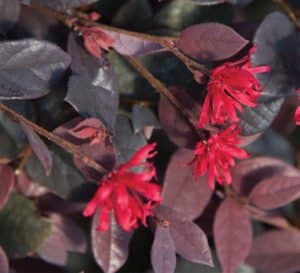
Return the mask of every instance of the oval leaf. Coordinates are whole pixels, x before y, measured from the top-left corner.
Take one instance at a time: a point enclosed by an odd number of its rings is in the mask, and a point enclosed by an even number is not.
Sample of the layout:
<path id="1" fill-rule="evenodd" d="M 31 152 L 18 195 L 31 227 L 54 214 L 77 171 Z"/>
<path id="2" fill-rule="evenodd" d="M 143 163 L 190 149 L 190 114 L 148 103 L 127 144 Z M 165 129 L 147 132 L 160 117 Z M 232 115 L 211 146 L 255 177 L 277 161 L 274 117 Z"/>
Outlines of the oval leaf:
<path id="1" fill-rule="evenodd" d="M 174 243 L 176 250 L 176 252 L 184 258 L 192 262 L 212 266 L 213 264 L 211 253 L 207 239 L 205 234 L 200 227 L 199 228 L 196 224 L 185 218 L 183 214 L 180 214 L 171 208 L 160 205 L 155 211 L 160 218 L 167 220 L 170 224 L 170 230 Z"/>
<path id="2" fill-rule="evenodd" d="M 57 214 L 51 214 L 50 219 L 52 224 L 51 233 L 46 239 L 38 250 L 37 252 L 40 257 L 47 262 L 53 264 L 61 266 L 67 265 L 68 251 L 75 252 L 84 253 L 86 249 L 86 243 L 85 236 L 83 232 L 77 225 L 75 222 L 68 218 Z"/>
<path id="3" fill-rule="evenodd" d="M 253 55 L 252 53 L 251 60 L 254 66 L 267 65 L 271 68 L 271 73 L 263 73 L 256 75 L 264 89 L 262 95 L 261 101 L 268 101 L 271 99 L 285 97 L 289 95 L 300 86 L 300 81 L 298 76 L 300 72 L 300 68 L 299 63 L 294 61 L 299 59 L 300 55 L 298 50 L 300 41 L 299 39 L 298 32 L 293 22 L 291 22 L 287 16 L 279 12 L 273 12 L 267 16 L 259 27 L 255 35 L 254 42 L 256 46 L 256 50 Z"/>
<path id="4" fill-rule="evenodd" d="M 206 176 L 201 177 L 196 181 L 193 175 L 193 171 L 191 166 L 186 165 L 191 162 L 194 156 L 192 151 L 184 149 L 178 149 L 172 157 L 168 166 L 164 181 L 162 193 L 163 205 L 170 207 L 184 215 L 188 219 L 195 219 L 200 215 L 210 200 L 212 193 L 207 182 Z"/>
<path id="5" fill-rule="evenodd" d="M 225 25 L 217 23 L 201 23 L 203 24 L 194 25 L 189 27 L 181 32 L 177 45 L 184 53 L 192 57 L 201 61 L 218 61 L 226 59 L 231 57 L 240 51 L 244 47 L 249 43 L 247 41 L 231 28 Z"/>
<path id="6" fill-rule="evenodd" d="M 0 3 L 0 34 L 12 27 L 15 22 L 17 21 L 20 11 L 20 4 L 18 0 L 1 0 Z"/>
<path id="7" fill-rule="evenodd" d="M 1 246 L 0 249 L 0 272 L 3 273 L 9 273 L 9 262 L 7 257 L 6 254 L 2 248 Z"/>
<path id="8" fill-rule="evenodd" d="M 44 6 L 58 10 L 66 10 L 74 8 L 77 8 L 82 6 L 91 4 L 97 2 L 97 0 L 26 0 L 33 4 L 37 4 L 43 6 Z"/>
<path id="9" fill-rule="evenodd" d="M 33 252 L 39 247 L 45 238 L 49 235 L 51 228 L 50 223 L 46 219 L 39 216 L 33 203 L 29 200 L 21 196 L 15 194 L 10 197 L 9 201 L 6 205 L 0 212 L 0 243 L 10 258 L 17 258 L 24 257 Z"/>
<path id="10" fill-rule="evenodd" d="M 114 40 L 113 48 L 122 55 L 129 56 L 141 56 L 157 52 L 165 51 L 159 44 L 152 41 L 144 40 L 145 39 L 135 37 L 131 35 L 128 35 L 124 33 L 119 33 L 109 30 L 102 30 Z"/>
<path id="11" fill-rule="evenodd" d="M 46 175 L 49 175 L 52 169 L 53 162 L 52 155 L 45 143 L 43 142 L 39 136 L 35 133 L 32 128 L 28 126 L 24 123 L 22 122 L 20 123 L 26 135 L 31 147 L 38 159 L 39 159 L 45 170 Z"/>
<path id="12" fill-rule="evenodd" d="M 70 57 L 58 47 L 45 41 L 40 41 L 32 39 L 27 39 L 25 40 L 0 42 L 0 99 L 31 99 L 43 96 L 50 92 L 51 90 L 61 77 L 70 63 Z"/>
<path id="13" fill-rule="evenodd" d="M 243 263 L 249 253 L 251 248 L 252 238 L 252 229 L 248 214 L 243 206 L 232 199 L 225 199 L 220 206 L 217 211 L 214 222 L 213 231 L 217 254 L 222 268 L 223 272 L 230 273 L 234 273 L 237 269 L 240 264 Z"/>
<path id="14" fill-rule="evenodd" d="M 131 232 L 125 232 L 116 222 L 113 215 L 111 215 L 110 228 L 105 232 L 100 231 L 97 229 L 99 224 L 99 208 L 97 212 L 94 216 L 91 229 L 92 237 L 92 250 L 96 261 L 105 273 L 113 273 L 119 270 L 126 261 L 128 257 L 128 251 L 129 243 L 133 233 Z"/>
<path id="15" fill-rule="evenodd" d="M 291 273 L 296 272 L 300 270 L 300 262 L 299 258 L 300 254 L 300 238 L 299 234 L 293 232 L 277 230 L 273 231 L 267 232 L 261 235 L 254 239 L 250 255 L 247 259 L 247 263 L 248 263 L 256 269 L 261 272 L 268 273 L 270 272 L 275 273 Z"/>
<path id="16" fill-rule="evenodd" d="M 11 167 L 7 165 L 0 165 L 0 175 L 1 179 L 0 186 L 0 209 L 7 203 L 9 196 L 9 195 L 13 188 L 15 179 L 14 177 L 14 173 Z"/>
<path id="17" fill-rule="evenodd" d="M 161 96 L 159 106 L 159 116 L 161 124 L 163 128 L 166 132 L 171 140 L 173 142 L 180 147 L 194 149 L 196 143 L 199 139 L 197 133 L 193 127 L 186 119 L 182 114 L 165 96 Z M 169 89 L 173 94 L 181 103 L 185 107 L 191 111 L 194 115 L 195 120 L 197 120 L 200 108 L 194 100 L 188 95 L 187 91 L 181 88 L 173 87 Z"/>
<path id="18" fill-rule="evenodd" d="M 252 190 L 257 184 L 265 179 L 273 177 L 279 175 L 285 175 L 290 176 L 295 175 L 299 172 L 294 168 L 281 160 L 269 157 L 255 157 L 239 162 L 236 166 L 231 169 L 232 177 L 232 183 L 233 187 L 236 192 L 245 196 L 249 195 Z"/>
<path id="19" fill-rule="evenodd" d="M 300 197 L 300 172 L 298 177 L 277 176 L 267 179 L 265 179 L 258 184 L 252 191 L 249 197 L 250 201 L 257 206 L 263 209 L 274 209 L 288 204 L 289 203 L 294 201 Z"/>
<path id="20" fill-rule="evenodd" d="M 151 251 L 151 262 L 155 273 L 172 273 L 175 271 L 176 263 L 176 258 L 175 249 L 172 237 L 171 236 L 169 228 L 158 225 L 156 229 L 155 234 L 154 240 Z"/>

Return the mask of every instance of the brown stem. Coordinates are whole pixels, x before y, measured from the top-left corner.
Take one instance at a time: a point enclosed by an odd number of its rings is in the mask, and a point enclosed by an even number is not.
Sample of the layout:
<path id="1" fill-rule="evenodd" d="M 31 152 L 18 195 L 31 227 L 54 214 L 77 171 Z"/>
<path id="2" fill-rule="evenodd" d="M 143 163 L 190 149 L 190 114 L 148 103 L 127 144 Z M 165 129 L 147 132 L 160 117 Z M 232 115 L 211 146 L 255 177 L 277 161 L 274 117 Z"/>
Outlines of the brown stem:
<path id="1" fill-rule="evenodd" d="M 196 123 L 197 125 L 197 121 L 193 118 L 188 109 L 185 108 L 169 90 L 163 83 L 159 80 L 145 67 L 136 59 L 132 57 L 128 56 L 124 57 L 136 70 L 139 74 L 143 76 L 152 87 L 162 95 L 166 97 L 182 114 L 195 130 L 195 131 L 199 136 L 199 137 L 203 139 L 205 138 L 204 134 L 197 130 Z"/>
<path id="2" fill-rule="evenodd" d="M 81 150 L 75 145 L 52 133 L 43 128 L 22 116 L 2 103 L 0 103 L 0 110 L 7 113 L 13 117 L 13 119 L 19 122 L 22 122 L 28 126 L 32 129 L 38 134 L 46 138 L 52 142 L 53 142 L 68 152 L 77 157 L 83 162 L 90 167 L 100 172 L 108 172 L 108 170 L 88 156 L 81 152 Z"/>
<path id="3" fill-rule="evenodd" d="M 185 55 L 176 48 L 173 43 L 178 38 L 170 36 L 160 36 L 152 35 L 130 31 L 111 26 L 106 25 L 99 23 L 94 22 L 87 17 L 86 14 L 80 11 L 76 12 L 76 17 L 67 15 L 63 13 L 35 4 L 31 4 L 30 7 L 37 9 L 42 12 L 54 17 L 63 23 L 68 27 L 72 29 L 75 27 L 75 22 L 79 22 L 81 24 L 85 26 L 98 26 L 106 30 L 142 39 L 155 42 L 161 45 L 162 47 L 167 49 L 180 59 L 188 68 L 190 70 L 196 69 L 200 71 L 205 75 L 209 75 L 209 72 L 204 65 L 202 65 Z"/>
<path id="4" fill-rule="evenodd" d="M 203 74 L 208 76 L 209 74 L 209 70 L 203 65 L 199 63 L 188 57 L 184 54 L 175 46 L 174 47 L 174 42 L 164 38 L 160 38 L 159 44 L 163 47 L 167 48 L 170 52 L 171 52 L 186 65 L 189 70 L 193 73 L 194 70 L 198 70 L 203 73 Z"/>
<path id="5" fill-rule="evenodd" d="M 288 16 L 298 29 L 300 30 L 300 23 L 298 22 L 296 13 L 293 10 L 284 0 L 273 0 L 273 2 L 279 6 Z"/>
<path id="6" fill-rule="evenodd" d="M 18 165 L 15 169 L 14 173 L 18 176 L 23 169 L 26 164 L 28 159 L 29 159 L 32 154 L 32 148 L 29 146 L 25 147 L 22 151 L 20 155 L 21 157 L 21 158 Z"/>

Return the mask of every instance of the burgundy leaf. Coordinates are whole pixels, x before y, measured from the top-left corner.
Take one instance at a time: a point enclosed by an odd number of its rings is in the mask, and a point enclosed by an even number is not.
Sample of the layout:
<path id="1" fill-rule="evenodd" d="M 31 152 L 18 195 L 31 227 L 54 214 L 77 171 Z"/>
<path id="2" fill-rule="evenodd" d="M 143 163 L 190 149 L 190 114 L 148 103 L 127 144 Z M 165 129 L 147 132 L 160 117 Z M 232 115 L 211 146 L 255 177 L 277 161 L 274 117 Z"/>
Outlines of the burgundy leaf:
<path id="1" fill-rule="evenodd" d="M 45 170 L 46 175 L 49 175 L 52 169 L 53 159 L 51 153 L 46 145 L 36 133 L 28 126 L 24 123 L 22 122 L 20 123 L 26 135 L 31 147 L 33 151 L 40 161 Z"/>
<path id="2" fill-rule="evenodd" d="M 0 272 L 3 273 L 9 273 L 9 262 L 5 252 L 4 251 L 0 245 Z"/>
<path id="3" fill-rule="evenodd" d="M 192 167 L 187 165 L 194 157 L 192 150 L 178 149 L 172 157 L 171 159 L 165 176 L 163 189 L 162 193 L 163 205 L 171 207 L 175 210 L 185 215 L 186 218 L 191 220 L 197 218 L 202 212 L 210 200 L 212 193 L 208 185 L 206 175 L 196 181 L 193 175 Z"/>
<path id="4" fill-rule="evenodd" d="M 183 147 L 193 149 L 195 145 L 199 138 L 196 131 L 193 127 L 182 114 L 165 96 L 161 96 L 159 106 L 159 116 L 161 124 L 163 128 L 166 132 L 171 140 L 180 147 Z M 196 102 L 189 95 L 186 90 L 182 88 L 174 87 L 168 88 L 173 94 L 181 103 L 187 109 L 189 109 L 192 114 L 194 119 L 197 120 L 200 109 Z"/>
<path id="5" fill-rule="evenodd" d="M 240 51 L 244 47 L 249 43 L 242 37 L 231 28 L 222 24 L 218 23 L 201 23 L 203 24 L 194 25 L 189 27 L 183 31 L 182 31 L 177 44 L 180 49 L 186 54 L 192 57 L 202 61 L 218 61 L 226 59 L 231 57 Z"/>
<path id="6" fill-rule="evenodd" d="M 128 257 L 128 251 L 129 243 L 133 233 L 131 232 L 125 232 L 116 222 L 113 215 L 111 217 L 110 227 L 108 231 L 104 232 L 98 230 L 99 220 L 99 209 L 95 215 L 94 214 L 91 230 L 92 228 L 92 250 L 96 261 L 105 273 L 113 273 L 119 270 L 126 261 Z"/>
<path id="7" fill-rule="evenodd" d="M 14 173 L 12 169 L 7 165 L 0 165 L 0 175 L 1 179 L 0 186 L 0 209 L 3 208 L 7 201 L 8 201 L 9 195 L 13 188 L 15 179 L 14 178 Z"/>
<path id="8" fill-rule="evenodd" d="M 291 202 L 299 198 L 300 196 L 300 175 L 297 177 L 290 177 L 281 175 L 277 176 L 267 179 L 265 179 L 258 184 L 252 191 L 249 197 L 250 201 L 260 208 L 267 209 L 274 209 L 286 205 Z"/>
<path id="9" fill-rule="evenodd" d="M 267 178 L 270 178 L 277 175 L 284 175 L 291 176 L 295 175 L 299 172 L 294 168 L 281 160 L 269 157 L 257 157 L 239 162 L 231 171 L 232 175 L 232 184 L 235 191 L 245 196 L 249 195 L 251 191 L 258 183 Z"/>
<path id="10" fill-rule="evenodd" d="M 288 231 L 278 230 L 273 230 L 275 231 L 270 231 L 263 234 L 254 239 L 251 251 L 249 256 L 246 261 L 248 263 L 256 269 L 264 273 L 291 273 L 296 272 L 300 270 L 300 235 L 296 233 Z"/>
<path id="11" fill-rule="evenodd" d="M 159 44 L 152 41 L 144 40 L 145 39 L 135 37 L 131 35 L 128 35 L 124 33 L 118 33 L 111 30 L 102 30 L 111 37 L 114 41 L 113 47 L 116 51 L 122 55 L 135 56 L 140 56 L 145 55 L 163 50 Z"/>
<path id="12" fill-rule="evenodd" d="M 251 248 L 252 238 L 252 229 L 248 214 L 242 205 L 238 203 L 232 199 L 226 199 L 220 206 L 216 213 L 213 230 L 217 254 L 223 271 L 225 273 L 234 273 L 240 264 L 244 262 Z"/>
<path id="13" fill-rule="evenodd" d="M 164 227 L 158 224 L 155 232 L 155 236 L 151 251 L 151 262 L 155 273 L 172 273 L 175 271 L 176 263 L 176 257 L 174 244 L 168 227 Z"/>
<path id="14" fill-rule="evenodd" d="M 170 224 L 170 230 L 174 243 L 177 253 L 184 258 L 192 262 L 197 263 L 204 264 L 209 266 L 213 266 L 213 263 L 209 246 L 206 235 L 205 234 L 200 227 L 199 227 L 194 223 L 184 217 L 184 215 L 179 213 L 168 207 L 160 206 L 155 209 L 157 215 L 161 218 L 167 220 Z"/>
<path id="15" fill-rule="evenodd" d="M 75 252 L 84 253 L 86 249 L 86 243 L 85 236 L 83 232 L 77 225 L 77 224 L 70 219 L 66 217 L 62 216 L 58 214 L 51 214 L 50 219 L 52 224 L 51 233 L 45 240 L 37 252 L 40 257 L 47 262 L 56 265 L 65 266 L 67 263 L 68 251 Z"/>

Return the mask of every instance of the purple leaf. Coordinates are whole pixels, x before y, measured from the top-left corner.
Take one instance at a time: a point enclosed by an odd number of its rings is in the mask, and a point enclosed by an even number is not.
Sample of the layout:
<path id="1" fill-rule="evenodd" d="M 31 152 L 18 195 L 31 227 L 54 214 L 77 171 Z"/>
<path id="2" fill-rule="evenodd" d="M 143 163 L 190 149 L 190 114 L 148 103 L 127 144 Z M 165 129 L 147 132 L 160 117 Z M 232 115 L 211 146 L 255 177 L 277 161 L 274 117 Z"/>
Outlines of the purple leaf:
<path id="1" fill-rule="evenodd" d="M 53 160 L 52 157 L 51 153 L 46 145 L 36 133 L 28 126 L 24 123 L 22 122 L 20 123 L 26 135 L 31 147 L 33 151 L 40 161 L 43 166 L 45 170 L 46 175 L 49 175 L 52 169 Z"/>
<path id="2" fill-rule="evenodd" d="M 16 21 L 17 21 L 20 11 L 20 5 L 19 1 L 15 0 L 3 0 L 1 1 L 0 2 L 0 33 L 2 33 L 11 28 Z"/>
<path id="3" fill-rule="evenodd" d="M 256 269 L 261 272 L 266 273 L 291 273 L 296 272 L 300 270 L 300 262 L 299 258 L 300 254 L 300 238 L 299 234 L 290 231 L 274 230 L 275 231 L 270 231 L 263 234 L 254 239 L 251 251 L 249 256 L 246 261 L 248 263 Z"/>
<path id="4" fill-rule="evenodd" d="M 0 209 L 4 207 L 8 200 L 10 192 L 11 192 L 14 186 L 14 180 L 15 182 L 14 174 L 13 170 L 7 165 L 0 165 L 0 175 L 1 179 L 0 186 Z"/>
<path id="5" fill-rule="evenodd" d="M 3 273 L 9 273 L 9 262 L 5 252 L 4 251 L 0 245 L 0 272 Z"/>
<path id="6" fill-rule="evenodd" d="M 0 80 L 0 99 L 31 99 L 43 96 L 50 92 L 54 86 L 60 80 L 70 63 L 70 57 L 58 47 L 48 42 L 31 39 L 23 39 L 25 40 L 0 42 L 0 63 L 1 67 Z"/>
<path id="7" fill-rule="evenodd" d="M 163 200 L 162 205 L 168 206 L 185 215 L 186 218 L 192 220 L 198 217 L 202 212 L 210 200 L 212 193 L 208 185 L 206 176 L 201 177 L 196 181 L 193 175 L 193 171 L 191 166 L 187 166 L 187 163 L 191 162 L 194 156 L 192 151 L 184 149 L 178 149 L 171 159 L 165 176 L 162 194 L 162 198 Z"/>
<path id="8" fill-rule="evenodd" d="M 249 197 L 250 201 L 258 207 L 264 209 L 274 209 L 288 204 L 289 203 L 294 201 L 300 197 L 300 174 L 296 177 L 291 177 L 280 175 L 271 178 L 265 179 L 255 186 L 251 193 Z"/>
<path id="9" fill-rule="evenodd" d="M 44 6 L 58 10 L 66 10 L 74 8 L 77 8 L 82 6 L 91 4 L 97 2 L 97 0 L 26 0 L 27 2 Z"/>
<path id="10" fill-rule="evenodd" d="M 161 96 L 159 106 L 159 116 L 161 124 L 163 128 L 166 132 L 170 139 L 178 146 L 187 148 L 194 149 L 196 142 L 200 139 L 196 131 L 190 123 L 186 119 L 182 114 L 165 96 Z M 197 121 L 200 107 L 189 95 L 185 89 L 181 88 L 173 87 L 169 89 L 173 94 L 181 103 L 187 109 L 193 114 L 193 118 Z"/>
<path id="11" fill-rule="evenodd" d="M 46 238 L 41 246 L 37 252 L 40 257 L 47 262 L 56 265 L 63 266 L 67 265 L 68 251 L 75 252 L 84 253 L 86 249 L 86 243 L 85 236 L 83 232 L 72 219 L 56 214 L 51 214 L 50 219 L 52 224 L 51 229 L 51 234 Z"/>
<path id="12" fill-rule="evenodd" d="M 92 237 L 92 250 L 96 261 L 105 273 L 114 273 L 120 269 L 126 261 L 128 257 L 128 251 L 129 243 L 133 233 L 131 232 L 125 232 L 116 222 L 113 215 L 111 216 L 110 227 L 107 232 L 103 232 L 98 230 L 99 216 L 99 208 L 97 212 L 94 216 L 91 229 Z"/>
<path id="13" fill-rule="evenodd" d="M 163 219 L 168 221 L 170 224 L 170 230 L 174 243 L 177 253 L 184 258 L 192 262 L 197 263 L 204 264 L 209 266 L 213 265 L 210 248 L 205 234 L 200 227 L 199 228 L 196 224 L 185 218 L 184 214 L 180 214 L 171 208 L 162 206 L 161 205 L 154 210 L 158 216 Z"/>
<path id="14" fill-rule="evenodd" d="M 249 195 L 253 188 L 260 182 L 265 179 L 273 177 L 277 175 L 285 175 L 290 176 L 295 175 L 299 172 L 294 168 L 281 160 L 269 157 L 255 157 L 238 163 L 231 171 L 232 175 L 232 183 L 233 187 L 236 192 L 245 196 Z"/>
<path id="15" fill-rule="evenodd" d="M 201 23 L 203 24 L 194 25 L 189 27 L 181 32 L 177 45 L 184 53 L 196 59 L 203 61 L 218 61 L 226 59 L 231 57 L 237 53 L 249 43 L 242 37 L 231 28 L 222 24 L 216 23 Z"/>
<path id="16" fill-rule="evenodd" d="M 140 56 L 149 54 L 154 53 L 160 51 L 164 51 L 159 44 L 152 41 L 150 41 L 146 40 L 122 33 L 118 33 L 111 30 L 102 30 L 114 40 L 113 48 L 122 55 L 135 56 Z"/>
<path id="17" fill-rule="evenodd" d="M 74 34 L 70 34 L 68 44 L 68 50 L 72 58 L 72 62 L 71 67 L 74 74 L 71 77 L 68 84 L 68 91 L 65 100 L 78 112 L 83 116 L 99 118 L 111 132 L 113 130 L 117 114 L 118 104 L 119 100 L 117 91 L 117 80 L 111 66 L 103 60 L 99 60 L 88 54 L 78 42 Z"/>
<path id="18" fill-rule="evenodd" d="M 228 273 L 234 273 L 237 269 L 240 264 L 244 262 L 251 248 L 252 238 L 252 229 L 248 214 L 243 206 L 232 199 L 226 199 L 220 206 L 217 211 L 215 218 L 213 230 L 217 254 L 222 268 L 223 272 Z"/>
<path id="19" fill-rule="evenodd" d="M 151 262 L 155 273 L 172 273 L 175 271 L 176 263 L 176 257 L 174 244 L 168 227 L 164 227 L 158 224 L 156 230 L 154 240 L 151 251 Z"/>

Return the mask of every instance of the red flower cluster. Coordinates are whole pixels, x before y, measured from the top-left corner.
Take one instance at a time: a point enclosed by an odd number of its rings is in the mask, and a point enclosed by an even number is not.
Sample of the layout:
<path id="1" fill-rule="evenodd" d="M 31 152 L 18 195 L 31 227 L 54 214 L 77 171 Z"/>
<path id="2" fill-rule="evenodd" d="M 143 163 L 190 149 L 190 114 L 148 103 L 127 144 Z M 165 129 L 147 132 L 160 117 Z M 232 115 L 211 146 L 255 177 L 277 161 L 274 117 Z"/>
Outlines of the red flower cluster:
<path id="1" fill-rule="evenodd" d="M 114 42 L 114 40 L 108 35 L 99 27 L 80 27 L 80 31 L 83 37 L 83 40 L 84 46 L 89 53 L 94 56 L 98 58 L 102 58 L 102 49 L 106 50 L 110 50 L 108 49 L 113 46 Z"/>
<path id="2" fill-rule="evenodd" d="M 199 119 L 198 126 L 202 128 L 208 124 L 212 125 L 221 124 L 225 124 L 227 121 L 232 122 L 237 122 L 238 118 L 236 113 L 237 111 L 242 112 L 243 106 L 254 107 L 257 105 L 256 100 L 260 95 L 261 87 L 258 81 L 255 77 L 254 74 L 262 73 L 270 71 L 270 67 L 267 66 L 251 67 L 250 58 L 250 54 L 249 54 L 237 62 L 227 62 L 215 68 L 211 73 L 207 88 L 207 93 Z"/>
<path id="3" fill-rule="evenodd" d="M 237 111 L 242 112 L 244 106 L 253 107 L 257 105 L 256 101 L 260 95 L 262 88 L 254 75 L 270 71 L 268 66 L 251 67 L 250 59 L 250 55 L 253 51 L 252 49 L 247 56 L 236 62 L 227 62 L 215 68 L 211 73 L 207 88 L 207 94 L 199 117 L 198 128 L 204 128 L 208 125 L 221 125 L 238 122 Z M 195 157 L 191 163 L 194 163 L 194 175 L 196 178 L 203 175 L 208 171 L 208 182 L 211 189 L 213 190 L 215 186 L 215 180 L 222 185 L 231 183 L 230 167 L 235 166 L 235 159 L 244 159 L 248 157 L 248 153 L 238 146 L 239 142 L 238 137 L 241 129 L 236 125 L 232 124 L 226 129 L 218 133 L 211 136 L 206 140 L 198 142 L 194 151 Z"/>
<path id="4" fill-rule="evenodd" d="M 146 225 L 146 220 L 147 216 L 152 215 L 152 208 L 161 201 L 161 189 L 159 185 L 151 183 L 150 182 L 156 175 L 156 170 L 153 164 L 149 162 L 144 161 L 156 155 L 155 146 L 156 148 L 156 143 L 146 145 L 136 152 L 129 161 L 119 166 L 106 177 L 102 179 L 99 188 L 84 210 L 83 215 L 87 217 L 93 215 L 98 207 L 100 208 L 99 223 L 98 230 L 105 231 L 109 228 L 110 220 L 110 215 L 113 210 L 116 219 L 120 226 L 126 231 L 137 228 L 140 220 L 143 225 Z M 137 168 L 138 170 L 132 170 Z"/>
<path id="5" fill-rule="evenodd" d="M 194 175 L 196 179 L 200 176 L 202 176 L 208 171 L 208 182 L 211 189 L 214 190 L 215 184 L 214 180 L 216 179 L 218 183 L 222 185 L 231 183 L 231 177 L 229 168 L 235 165 L 235 161 L 234 158 L 243 159 L 248 158 L 248 153 L 242 149 L 237 146 L 238 141 L 238 137 L 240 132 L 239 128 L 235 125 L 230 125 L 228 128 L 221 132 L 211 136 L 208 140 L 205 140 L 198 142 L 194 151 L 195 156 L 190 164 L 194 164 Z"/>

